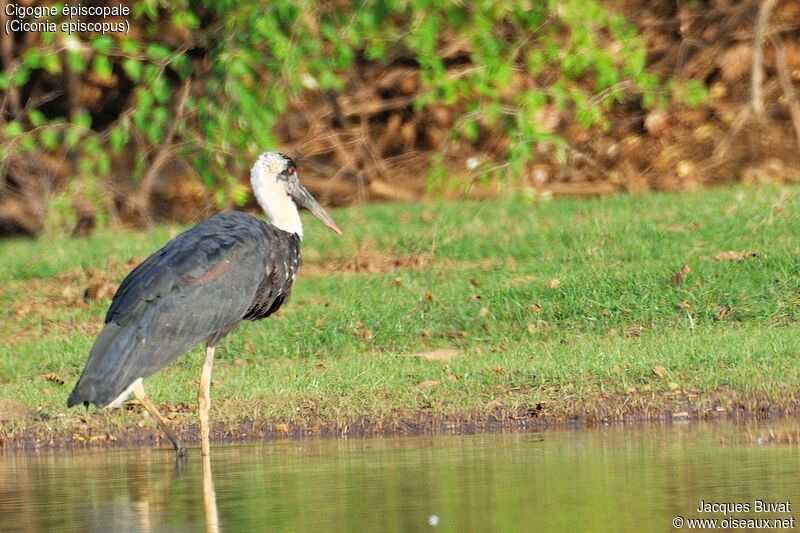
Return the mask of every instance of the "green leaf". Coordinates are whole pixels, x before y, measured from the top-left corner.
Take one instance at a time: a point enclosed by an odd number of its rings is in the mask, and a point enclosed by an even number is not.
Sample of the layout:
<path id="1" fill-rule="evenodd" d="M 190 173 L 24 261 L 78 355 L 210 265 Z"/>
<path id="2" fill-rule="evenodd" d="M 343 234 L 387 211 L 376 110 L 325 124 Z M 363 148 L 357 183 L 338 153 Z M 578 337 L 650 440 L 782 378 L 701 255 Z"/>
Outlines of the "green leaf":
<path id="1" fill-rule="evenodd" d="M 127 127 L 123 125 L 118 125 L 112 129 L 109 133 L 109 145 L 113 151 L 119 153 L 127 142 L 129 133 Z"/>
<path id="2" fill-rule="evenodd" d="M 84 112 L 76 114 L 72 121 L 75 125 L 81 128 L 89 129 L 91 127 L 92 119 L 90 114 Z"/>
<path id="3" fill-rule="evenodd" d="M 30 121 L 33 126 L 40 126 L 46 122 L 46 118 L 44 114 L 40 110 L 36 109 L 31 109 L 33 110 L 28 111 L 28 117 Z"/>
<path id="4" fill-rule="evenodd" d="M 164 131 L 162 127 L 153 120 L 145 125 L 143 129 L 145 134 L 150 142 L 155 144 L 162 140 L 164 136 Z"/>
<path id="5" fill-rule="evenodd" d="M 221 189 L 219 189 L 215 192 L 214 196 L 215 204 L 220 208 L 224 207 L 226 198 L 225 195 L 225 191 Z"/>
<path id="6" fill-rule="evenodd" d="M 476 121 L 472 120 L 465 122 L 462 129 L 466 138 L 470 141 L 473 142 L 477 140 L 480 132 L 479 127 Z"/>
<path id="7" fill-rule="evenodd" d="M 23 128 L 21 124 L 17 121 L 12 121 L 7 123 L 3 131 L 5 136 L 9 138 L 15 138 L 23 134 Z"/>
<path id="8" fill-rule="evenodd" d="M 136 107 L 137 111 L 144 112 L 150 109 L 154 103 L 154 99 L 150 92 L 142 88 L 138 88 L 135 92 L 137 98 Z"/>
<path id="9" fill-rule="evenodd" d="M 156 19 L 158 16 L 158 9 L 157 0 L 140 0 L 134 4 L 132 10 L 134 17 L 139 18 L 146 16 L 152 20 Z"/>
<path id="10" fill-rule="evenodd" d="M 152 59 L 158 61 L 167 59 L 171 54 L 171 50 L 167 47 L 161 44 L 152 43 L 145 46 L 145 53 Z"/>
<path id="11" fill-rule="evenodd" d="M 96 164 L 97 170 L 99 174 L 105 176 L 109 174 L 111 169 L 111 161 L 110 157 L 105 153 L 101 152 L 96 155 Z"/>
<path id="12" fill-rule="evenodd" d="M 64 136 L 64 145 L 68 150 L 72 150 L 76 148 L 80 141 L 82 136 L 82 132 L 80 128 L 71 127 L 67 130 Z"/>
<path id="13" fill-rule="evenodd" d="M 55 54 L 45 54 L 42 58 L 42 68 L 50 74 L 60 74 L 62 71 L 62 65 L 59 56 Z"/>
<path id="14" fill-rule="evenodd" d="M 151 85 L 157 81 L 160 77 L 163 71 L 160 68 L 153 64 L 144 64 L 143 69 L 143 80 L 145 84 Z"/>
<path id="15" fill-rule="evenodd" d="M 120 44 L 120 48 L 123 53 L 129 55 L 134 55 L 139 53 L 140 49 L 139 43 L 132 39 L 125 38 L 121 40 Z"/>
<path id="16" fill-rule="evenodd" d="M 172 19 L 173 23 L 176 27 L 180 28 L 189 29 L 197 29 L 199 26 L 199 20 L 195 14 L 189 11 L 180 11 L 173 14 Z"/>
<path id="17" fill-rule="evenodd" d="M 39 68 L 42 62 L 42 54 L 39 49 L 35 48 L 31 48 L 24 53 L 22 59 L 22 63 L 27 67 L 31 69 L 35 69 Z"/>
<path id="18" fill-rule="evenodd" d="M 17 86 L 22 86 L 26 84 L 29 79 L 30 75 L 30 69 L 20 68 L 13 72 L 11 79 L 12 83 Z"/>
<path id="19" fill-rule="evenodd" d="M 240 207 L 246 204 L 249 196 L 246 190 L 242 187 L 238 187 L 234 185 L 230 188 L 229 193 L 235 205 L 240 206 Z"/>
<path id="20" fill-rule="evenodd" d="M 690 107 L 696 107 L 708 98 L 708 88 L 699 80 L 690 79 L 679 83 L 675 83 L 673 87 L 673 94 L 676 100 Z"/>
<path id="21" fill-rule="evenodd" d="M 106 55 L 96 54 L 92 62 L 92 69 L 94 73 L 102 79 L 108 79 L 112 77 L 113 71 L 111 63 Z"/>
<path id="22" fill-rule="evenodd" d="M 70 69 L 76 72 L 81 73 L 86 69 L 86 62 L 81 52 L 72 50 L 67 52 L 67 63 Z"/>
<path id="23" fill-rule="evenodd" d="M 54 129 L 48 128 L 44 128 L 39 134 L 39 140 L 43 147 L 49 150 L 54 150 L 58 145 L 59 141 L 59 137 L 57 133 Z"/>
<path id="24" fill-rule="evenodd" d="M 156 102 L 163 104 L 164 103 L 169 102 L 171 95 L 171 90 L 168 84 L 162 76 L 161 78 L 156 79 L 150 88 L 150 92 L 154 98 Z"/>
<path id="25" fill-rule="evenodd" d="M 141 80 L 142 70 L 142 63 L 137 60 L 129 58 L 123 59 L 122 65 L 123 69 L 128 77 L 134 82 L 138 82 Z"/>
<path id="26" fill-rule="evenodd" d="M 33 151 L 36 147 L 36 142 L 33 136 L 26 136 L 20 138 L 17 146 L 20 151 L 24 153 Z"/>
<path id="27" fill-rule="evenodd" d="M 107 53 L 114 48 L 114 40 L 110 36 L 106 35 L 99 35 L 101 36 L 94 37 L 91 41 L 91 45 L 93 49 L 99 52 L 103 53 Z"/>
<path id="28" fill-rule="evenodd" d="M 177 55 L 173 60 L 170 65 L 173 70 L 178 73 L 181 78 L 184 79 L 190 76 L 192 71 L 192 65 L 190 59 L 185 55 Z"/>
<path id="29" fill-rule="evenodd" d="M 319 85 L 322 90 L 341 90 L 343 87 L 343 83 L 341 79 L 333 72 L 329 70 L 326 70 L 318 74 Z"/>

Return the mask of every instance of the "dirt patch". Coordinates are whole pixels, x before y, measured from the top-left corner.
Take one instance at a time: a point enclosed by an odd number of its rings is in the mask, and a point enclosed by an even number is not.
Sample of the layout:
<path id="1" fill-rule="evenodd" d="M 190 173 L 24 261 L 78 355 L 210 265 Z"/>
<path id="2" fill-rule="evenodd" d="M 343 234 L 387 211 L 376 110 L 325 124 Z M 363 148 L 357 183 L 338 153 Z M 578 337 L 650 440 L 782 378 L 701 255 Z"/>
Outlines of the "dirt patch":
<path id="1" fill-rule="evenodd" d="M 26 298 L 14 298 L 10 303 L 11 313 L 5 325 L 5 342 L 10 346 L 14 346 L 22 342 L 54 335 L 65 335 L 71 332 L 79 331 L 87 335 L 95 335 L 99 330 L 102 317 L 97 317 L 93 320 L 80 320 L 74 316 L 70 319 L 65 319 L 63 313 L 74 315 L 76 311 L 88 310 L 88 301 L 84 296 L 85 289 L 81 284 L 65 282 L 57 278 L 53 280 L 34 280 L 22 282 L 12 282 L 0 287 L 0 292 L 5 288 L 12 288 L 25 294 Z"/>
<path id="2" fill-rule="evenodd" d="M 614 424 L 670 423 L 692 420 L 748 420 L 800 416 L 800 405 L 796 401 L 784 402 L 755 398 L 739 400 L 724 391 L 698 399 L 657 398 L 652 395 L 597 395 L 590 408 L 580 406 L 568 399 L 557 405 L 542 403 L 512 407 L 489 407 L 485 410 L 451 414 L 422 411 L 410 413 L 394 413 L 384 416 L 360 416 L 341 421 L 328 420 L 311 411 L 303 411 L 307 418 L 303 420 L 244 420 L 225 424 L 213 423 L 211 438 L 216 443 L 272 441 L 286 439 L 376 437 L 422 435 L 446 435 L 514 431 L 532 431 L 563 427 L 586 427 Z M 108 446 L 171 446 L 163 433 L 155 427 L 146 426 L 141 416 L 135 413 L 121 415 L 98 411 L 88 414 L 72 427 L 52 429 L 49 415 L 19 409 L 16 415 L 43 421 L 30 423 L 25 429 L 11 428 L 6 424 L 0 431 L 0 450 L 21 451 L 44 449 L 67 449 Z M 192 406 L 183 404 L 172 408 L 161 406 L 174 425 L 176 434 L 186 444 L 197 444 L 199 439 Z M 761 437 L 779 443 L 799 442 L 794 433 Z M 138 406 L 128 403 L 126 409 L 139 412 Z"/>
<path id="3" fill-rule="evenodd" d="M 102 324 L 102 315 L 84 319 L 75 315 L 75 311 L 84 311 L 89 309 L 91 303 L 97 301 L 110 303 L 119 285 L 118 281 L 127 273 L 142 261 L 141 257 L 121 261 L 110 259 L 106 269 L 91 268 L 87 269 L 74 268 L 61 273 L 50 279 L 33 279 L 0 283 L 0 296 L 5 292 L 24 294 L 24 298 L 9 296 L 10 318 L 5 325 L 5 340 L 11 347 L 28 340 L 55 335 L 63 335 L 77 331 L 89 336 L 95 336 L 99 331 Z M 71 317 L 67 320 L 59 313 L 66 313 Z"/>
<path id="4" fill-rule="evenodd" d="M 98 334 L 102 325 L 102 315 L 88 318 L 74 316 L 65 320 L 62 313 L 73 314 L 77 310 L 87 310 L 95 302 L 110 303 L 119 286 L 119 281 L 141 262 L 144 258 L 133 258 L 125 260 L 109 259 L 106 269 L 92 268 L 86 269 L 74 268 L 61 273 L 50 279 L 35 279 L 0 283 L 0 294 L 7 292 L 26 294 L 25 298 L 8 298 L 11 312 L 4 331 L 5 342 L 10 346 L 15 346 L 23 342 L 55 335 L 65 335 L 76 330 L 93 337 Z M 303 276 L 325 275 L 332 272 L 341 273 L 383 273 L 429 268 L 434 261 L 432 252 L 417 254 L 395 255 L 362 247 L 349 259 L 303 264 Z M 452 266 L 449 261 L 442 261 L 443 266 Z"/>
<path id="5" fill-rule="evenodd" d="M 5 399 L 0 399 L 0 422 L 11 422 L 13 421 L 27 418 L 32 412 L 27 406 Z"/>
<path id="6" fill-rule="evenodd" d="M 369 250 L 358 250 L 351 259 L 308 264 L 303 264 L 303 273 L 307 275 L 317 275 L 330 272 L 371 273 L 386 273 L 401 270 L 414 270 L 427 268 L 433 264 L 433 254 L 429 252 L 419 254 L 397 255 Z"/>
<path id="7" fill-rule="evenodd" d="M 449 258 L 437 258 L 433 250 L 420 253 L 399 255 L 377 250 L 368 247 L 364 247 L 348 258 L 333 260 L 322 260 L 318 257 L 306 258 L 301 269 L 301 275 L 305 277 L 322 275 L 330 273 L 359 273 L 382 274 L 394 272 L 423 270 L 434 267 L 451 270 L 459 270 L 478 269 L 482 271 L 488 271 L 498 268 L 513 268 L 513 258 L 500 259 L 456 260 Z M 519 277 L 513 283 L 529 282 L 534 279 L 530 277 L 525 278 Z M 398 278 L 395 282 L 399 286 L 403 282 Z M 473 279 L 471 283 L 477 287 L 477 281 Z"/>

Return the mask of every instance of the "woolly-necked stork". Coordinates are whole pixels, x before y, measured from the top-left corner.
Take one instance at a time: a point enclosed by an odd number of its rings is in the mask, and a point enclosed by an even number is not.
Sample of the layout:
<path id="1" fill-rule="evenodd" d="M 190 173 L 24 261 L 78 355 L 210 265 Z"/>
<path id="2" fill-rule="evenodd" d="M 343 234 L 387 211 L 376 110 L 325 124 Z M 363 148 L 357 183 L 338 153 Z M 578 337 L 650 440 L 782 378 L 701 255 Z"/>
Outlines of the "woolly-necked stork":
<path id="1" fill-rule="evenodd" d="M 130 272 L 116 292 L 105 319 L 105 325 L 93 345 L 85 368 L 68 400 L 67 406 L 95 404 L 99 408 L 119 406 L 132 393 L 154 418 L 172 442 L 178 455 L 185 454 L 180 442 L 145 393 L 141 381 L 156 372 L 199 343 L 206 341 L 206 352 L 198 394 L 202 455 L 209 455 L 209 432 L 210 384 L 215 347 L 221 338 L 235 329 L 242 320 L 259 320 L 273 314 L 287 299 L 300 267 L 300 246 L 303 233 L 298 206 L 306 209 L 336 233 L 342 234 L 336 224 L 300 182 L 295 162 L 283 154 L 268 152 L 260 155 L 251 171 L 251 184 L 257 200 L 269 219 L 269 223 L 242 212 L 224 212 L 211 217 L 173 239 Z"/>

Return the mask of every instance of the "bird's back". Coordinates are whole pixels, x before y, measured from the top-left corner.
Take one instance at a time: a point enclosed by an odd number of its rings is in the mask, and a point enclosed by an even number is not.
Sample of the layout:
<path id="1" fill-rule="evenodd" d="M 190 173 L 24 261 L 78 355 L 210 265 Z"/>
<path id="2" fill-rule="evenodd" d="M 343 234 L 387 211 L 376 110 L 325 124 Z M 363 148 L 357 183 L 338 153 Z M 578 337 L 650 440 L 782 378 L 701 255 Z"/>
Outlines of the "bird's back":
<path id="1" fill-rule="evenodd" d="M 121 284 L 106 315 L 105 326 L 95 342 L 83 373 L 68 401 L 68 407 L 80 403 L 93 403 L 99 407 L 108 406 L 138 379 L 147 377 L 168 364 L 180 355 L 204 340 L 213 343 L 236 327 L 241 320 L 261 318 L 274 312 L 287 296 L 299 266 L 299 239 L 245 213 L 227 212 L 213 216 L 178 236 L 135 268 Z"/>

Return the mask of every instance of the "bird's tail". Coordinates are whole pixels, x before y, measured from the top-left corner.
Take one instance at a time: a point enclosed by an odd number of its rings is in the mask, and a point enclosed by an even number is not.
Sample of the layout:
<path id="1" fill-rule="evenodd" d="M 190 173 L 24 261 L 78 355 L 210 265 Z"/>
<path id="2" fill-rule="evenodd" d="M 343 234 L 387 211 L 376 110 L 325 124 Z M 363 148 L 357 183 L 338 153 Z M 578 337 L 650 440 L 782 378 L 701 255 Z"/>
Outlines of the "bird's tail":
<path id="1" fill-rule="evenodd" d="M 112 321 L 106 324 L 92 347 L 86 366 L 78 382 L 68 398 L 67 404 L 68 408 L 81 403 L 87 406 L 91 403 L 100 408 L 108 406 L 125 391 L 139 378 L 144 376 L 132 376 L 130 365 L 124 364 L 130 357 L 132 351 L 136 349 L 135 328 L 133 324 L 122 327 Z"/>

